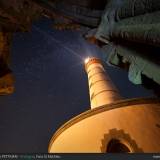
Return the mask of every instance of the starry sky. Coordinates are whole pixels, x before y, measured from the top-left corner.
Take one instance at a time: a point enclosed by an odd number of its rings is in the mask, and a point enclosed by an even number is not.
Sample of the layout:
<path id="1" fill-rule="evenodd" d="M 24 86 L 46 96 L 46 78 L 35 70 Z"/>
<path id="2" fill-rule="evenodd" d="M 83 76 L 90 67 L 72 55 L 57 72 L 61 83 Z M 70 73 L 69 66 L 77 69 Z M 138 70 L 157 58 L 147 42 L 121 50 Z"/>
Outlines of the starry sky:
<path id="1" fill-rule="evenodd" d="M 30 32 L 22 33 L 15 33 L 14 36 L 11 50 L 12 60 L 12 69 L 16 79 L 15 87 L 16 89 L 14 94 L 7 96 L 0 96 L 0 153 L 6 153 L 10 152 L 15 153 L 42 153 L 47 152 L 49 142 L 54 132 L 65 122 L 78 114 L 90 109 L 87 76 L 84 69 L 83 62 L 86 57 L 91 56 L 102 57 L 102 53 L 99 48 L 86 42 L 78 31 L 60 31 L 52 28 L 53 22 L 43 18 L 42 20 L 34 24 Z M 141 97 L 152 96 L 152 92 L 143 88 L 140 86 L 136 86 L 128 81 L 127 73 L 124 71 L 114 67 L 105 66 L 112 80 L 120 91 L 121 95 L 126 98 Z"/>

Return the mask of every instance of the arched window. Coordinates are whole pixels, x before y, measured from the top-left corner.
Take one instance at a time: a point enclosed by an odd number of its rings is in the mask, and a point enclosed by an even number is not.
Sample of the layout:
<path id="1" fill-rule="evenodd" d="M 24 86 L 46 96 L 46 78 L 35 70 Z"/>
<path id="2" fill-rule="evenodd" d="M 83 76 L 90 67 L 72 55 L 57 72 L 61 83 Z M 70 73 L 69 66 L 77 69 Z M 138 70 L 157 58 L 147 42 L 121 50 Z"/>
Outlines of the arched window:
<path id="1" fill-rule="evenodd" d="M 107 146 L 106 151 L 108 153 L 130 153 L 131 151 L 128 146 L 124 143 L 117 139 L 114 139 L 110 140 L 110 141 Z"/>

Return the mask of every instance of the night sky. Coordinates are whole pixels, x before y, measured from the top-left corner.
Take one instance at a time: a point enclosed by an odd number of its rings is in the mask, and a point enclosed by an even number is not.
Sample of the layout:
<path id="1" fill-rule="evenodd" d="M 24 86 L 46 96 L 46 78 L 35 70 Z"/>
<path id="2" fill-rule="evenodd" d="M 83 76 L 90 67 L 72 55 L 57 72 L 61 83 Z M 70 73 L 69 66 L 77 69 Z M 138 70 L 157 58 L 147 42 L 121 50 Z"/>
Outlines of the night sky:
<path id="1" fill-rule="evenodd" d="M 89 100 L 87 75 L 84 70 L 83 61 L 87 56 L 94 56 L 101 57 L 102 54 L 96 46 L 89 44 L 82 38 L 81 34 L 75 31 L 59 31 L 52 28 L 52 21 L 44 19 L 33 25 L 31 32 L 13 34 L 14 36 L 11 50 L 12 58 L 12 67 L 16 80 L 15 89 L 16 87 L 15 93 L 9 96 L 0 96 L 0 152 L 7 153 L 7 152 L 22 153 L 41 153 L 47 152 L 49 141 L 56 130 L 69 119 L 89 109 Z M 108 73 L 115 84 L 120 91 L 122 96 L 126 98 L 152 96 L 152 92 L 141 87 L 134 85 L 128 81 L 127 72 L 116 68 L 107 66 Z"/>

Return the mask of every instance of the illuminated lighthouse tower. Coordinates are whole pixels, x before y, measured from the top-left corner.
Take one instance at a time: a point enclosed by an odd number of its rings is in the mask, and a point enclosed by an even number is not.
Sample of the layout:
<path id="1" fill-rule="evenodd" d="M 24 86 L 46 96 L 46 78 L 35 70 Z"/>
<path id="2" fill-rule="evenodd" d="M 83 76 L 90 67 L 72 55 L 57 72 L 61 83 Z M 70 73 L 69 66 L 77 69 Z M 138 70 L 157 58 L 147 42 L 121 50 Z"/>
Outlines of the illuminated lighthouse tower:
<path id="1" fill-rule="evenodd" d="M 101 60 L 96 58 L 87 58 L 85 61 L 85 68 L 88 75 L 89 88 L 90 96 L 91 107 L 92 109 L 106 104 L 109 104 L 117 100 L 121 99 L 121 96 L 120 96 L 118 91 L 114 85 L 111 81 L 109 77 L 105 71 L 102 64 Z"/>
<path id="2" fill-rule="evenodd" d="M 89 58 L 85 60 L 85 69 L 88 76 L 89 87 L 90 97 L 91 109 L 77 116 L 66 123 L 60 128 L 57 131 L 53 136 L 50 142 L 48 150 L 49 153 L 103 153 L 120 152 L 124 153 L 145 152 L 160 153 L 160 100 L 151 98 L 128 99 L 124 100 L 120 96 L 118 91 L 111 81 L 104 69 L 101 60 L 94 58 Z"/>

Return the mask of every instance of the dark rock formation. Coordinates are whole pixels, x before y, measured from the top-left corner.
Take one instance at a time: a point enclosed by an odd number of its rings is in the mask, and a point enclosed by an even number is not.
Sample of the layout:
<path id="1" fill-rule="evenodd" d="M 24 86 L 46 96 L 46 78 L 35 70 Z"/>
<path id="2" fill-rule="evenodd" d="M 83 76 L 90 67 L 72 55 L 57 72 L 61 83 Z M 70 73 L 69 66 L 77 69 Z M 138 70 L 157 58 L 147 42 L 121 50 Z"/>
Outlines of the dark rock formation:
<path id="1" fill-rule="evenodd" d="M 134 1 L 130 0 L 103 0 L 99 1 L 87 0 L 45 0 L 1 0 L 0 3 L 0 81 L 0 88 L 4 88 L 3 81 L 5 81 L 4 75 L 13 74 L 9 68 L 9 61 L 11 38 L 13 32 L 24 32 L 29 31 L 33 22 L 43 16 L 54 20 L 54 27 L 57 29 L 78 29 L 82 26 L 86 28 L 89 32 L 84 35 L 89 41 L 101 47 L 105 53 L 104 56 L 107 62 L 125 69 L 128 71 L 129 79 L 135 84 L 146 84 L 144 78 L 149 78 L 155 83 L 160 84 L 160 58 L 159 54 L 160 40 L 160 0 L 138 0 Z M 10 82 L 8 86 L 13 86 Z"/>

